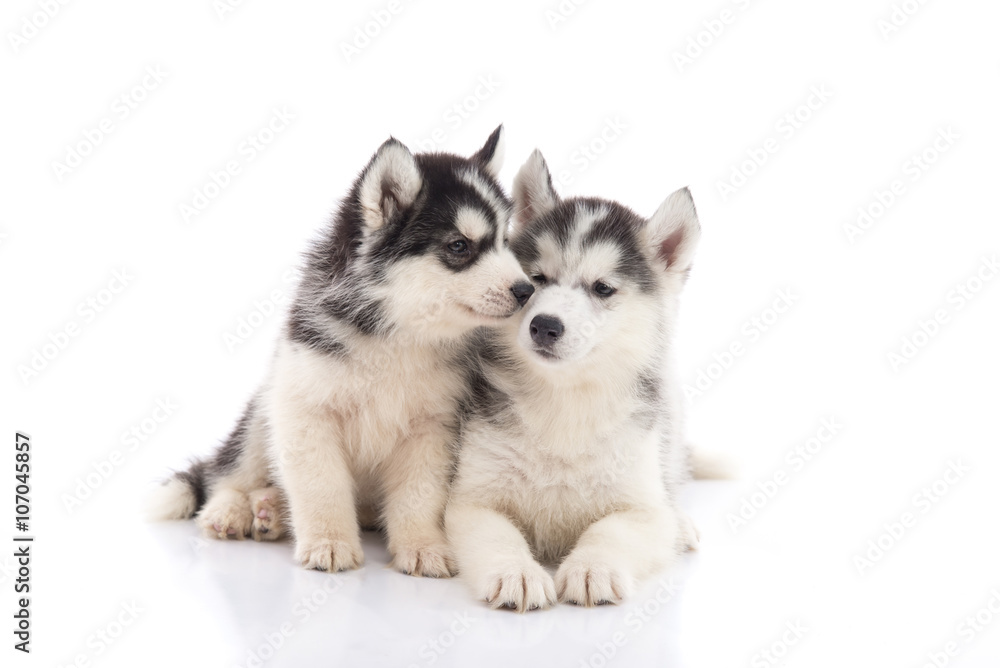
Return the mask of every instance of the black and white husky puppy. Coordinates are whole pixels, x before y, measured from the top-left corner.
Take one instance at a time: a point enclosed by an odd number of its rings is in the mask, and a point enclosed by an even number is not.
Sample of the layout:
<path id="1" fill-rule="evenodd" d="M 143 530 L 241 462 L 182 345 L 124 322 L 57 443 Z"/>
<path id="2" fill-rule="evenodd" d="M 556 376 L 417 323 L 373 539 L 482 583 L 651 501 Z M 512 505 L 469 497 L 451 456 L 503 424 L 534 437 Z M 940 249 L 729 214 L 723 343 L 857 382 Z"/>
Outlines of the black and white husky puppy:
<path id="1" fill-rule="evenodd" d="M 503 161 L 504 143 L 502 127 L 469 159 L 447 154 L 414 154 L 393 138 L 382 145 L 358 177 L 331 224 L 306 254 L 303 276 L 268 376 L 229 438 L 214 455 L 173 476 L 160 488 L 153 515 L 163 519 L 193 517 L 208 534 L 221 538 L 274 539 L 287 531 L 281 521 L 286 512 L 295 538 L 295 557 L 304 567 L 333 571 L 358 567 L 363 562 L 359 526 L 383 526 L 396 569 L 416 575 L 448 576 L 452 568 L 442 524 L 457 428 L 458 403 L 465 392 L 465 375 L 459 363 L 463 337 L 478 326 L 495 324 L 517 312 L 534 290 L 505 242 L 512 205 L 495 179 Z"/>
<path id="2" fill-rule="evenodd" d="M 695 528 L 677 506 L 678 489 L 689 476 L 688 453 L 680 437 L 680 400 L 671 368 L 670 347 L 679 297 L 701 232 L 692 198 L 686 188 L 671 194 L 648 220 L 616 202 L 599 199 L 559 199 L 542 155 L 536 150 L 514 179 L 515 224 L 510 246 L 537 289 L 521 315 L 482 333 L 472 350 L 472 391 L 464 417 L 458 467 L 446 513 L 446 531 L 461 575 L 476 596 L 493 606 L 527 610 L 567 601 L 587 606 L 623 600 L 639 580 L 670 564 L 678 553 L 697 543 Z M 554 578 L 540 563 L 558 564 Z"/>

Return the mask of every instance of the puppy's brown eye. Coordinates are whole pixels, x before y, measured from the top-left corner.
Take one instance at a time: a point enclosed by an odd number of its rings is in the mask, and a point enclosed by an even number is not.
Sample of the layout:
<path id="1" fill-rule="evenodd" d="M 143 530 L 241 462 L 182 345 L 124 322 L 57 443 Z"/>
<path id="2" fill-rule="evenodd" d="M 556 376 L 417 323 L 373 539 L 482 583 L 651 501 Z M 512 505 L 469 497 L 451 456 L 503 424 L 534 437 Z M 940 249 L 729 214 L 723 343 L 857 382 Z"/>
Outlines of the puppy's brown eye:
<path id="1" fill-rule="evenodd" d="M 545 284 L 548 280 L 545 275 L 540 273 L 536 273 L 531 276 L 531 280 L 535 283 L 540 284 Z"/>
<path id="2" fill-rule="evenodd" d="M 468 243 L 464 240 L 456 240 L 449 243 L 447 247 L 449 251 L 457 255 L 463 255 L 469 252 Z"/>
<path id="3" fill-rule="evenodd" d="M 609 285 L 601 281 L 596 281 L 592 288 L 594 293 L 601 297 L 608 297 L 612 295 L 616 292 L 616 289 Z"/>

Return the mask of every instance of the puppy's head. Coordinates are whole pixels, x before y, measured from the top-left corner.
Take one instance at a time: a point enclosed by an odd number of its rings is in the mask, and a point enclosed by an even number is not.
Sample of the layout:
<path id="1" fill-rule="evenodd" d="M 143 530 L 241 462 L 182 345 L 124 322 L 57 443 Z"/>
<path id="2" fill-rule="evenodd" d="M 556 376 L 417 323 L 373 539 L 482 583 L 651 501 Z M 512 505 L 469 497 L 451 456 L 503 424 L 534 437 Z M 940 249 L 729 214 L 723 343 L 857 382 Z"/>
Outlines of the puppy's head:
<path id="1" fill-rule="evenodd" d="M 355 195 L 361 223 L 354 243 L 366 271 L 375 278 L 374 293 L 390 322 L 407 330 L 449 337 L 483 324 L 492 324 L 517 312 L 535 290 L 507 246 L 506 237 L 513 206 L 495 179 L 503 162 L 504 140 L 502 125 L 492 133 L 483 147 L 468 159 L 450 154 L 413 154 L 401 143 L 391 138 L 377 151 L 356 184 Z"/>
<path id="2" fill-rule="evenodd" d="M 549 171 L 541 154 L 536 150 L 514 179 L 515 222 L 510 245 L 536 289 L 520 320 L 516 339 L 529 358 L 541 366 L 584 366 L 596 364 L 625 364 L 646 358 L 666 336 L 669 302 L 678 295 L 689 271 L 700 230 L 691 194 L 686 187 L 671 194 L 648 220 L 619 203 L 600 199 L 560 199 L 553 188 Z"/>

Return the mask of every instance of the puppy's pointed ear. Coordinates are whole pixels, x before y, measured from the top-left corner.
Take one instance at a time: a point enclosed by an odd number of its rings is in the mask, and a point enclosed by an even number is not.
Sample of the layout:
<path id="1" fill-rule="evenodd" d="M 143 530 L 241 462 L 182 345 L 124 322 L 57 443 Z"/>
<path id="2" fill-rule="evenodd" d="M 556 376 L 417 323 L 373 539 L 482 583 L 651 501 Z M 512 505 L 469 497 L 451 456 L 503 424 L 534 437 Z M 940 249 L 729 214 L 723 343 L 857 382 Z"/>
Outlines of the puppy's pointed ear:
<path id="1" fill-rule="evenodd" d="M 513 222 L 515 231 L 519 231 L 530 221 L 541 216 L 556 206 L 559 202 L 559 197 L 553 188 L 551 176 L 544 158 L 538 149 L 535 149 L 526 162 L 520 169 L 513 182 L 514 218 Z"/>
<path id="2" fill-rule="evenodd" d="M 413 155 L 406 146 L 394 138 L 390 138 L 377 151 L 363 172 L 360 180 L 359 197 L 364 224 L 371 230 L 377 230 L 381 228 L 412 205 L 421 189 L 423 180 L 420 170 Z"/>
<path id="3" fill-rule="evenodd" d="M 502 124 L 493 131 L 489 137 L 483 147 L 472 156 L 472 160 L 478 163 L 485 172 L 494 178 L 498 178 L 501 169 L 505 158 L 505 132 Z"/>
<path id="4" fill-rule="evenodd" d="M 685 273 L 689 270 L 700 235 L 700 225 L 690 190 L 686 187 L 672 193 L 659 207 L 648 222 L 645 229 L 646 240 L 659 260 L 663 263 L 668 272 Z"/>

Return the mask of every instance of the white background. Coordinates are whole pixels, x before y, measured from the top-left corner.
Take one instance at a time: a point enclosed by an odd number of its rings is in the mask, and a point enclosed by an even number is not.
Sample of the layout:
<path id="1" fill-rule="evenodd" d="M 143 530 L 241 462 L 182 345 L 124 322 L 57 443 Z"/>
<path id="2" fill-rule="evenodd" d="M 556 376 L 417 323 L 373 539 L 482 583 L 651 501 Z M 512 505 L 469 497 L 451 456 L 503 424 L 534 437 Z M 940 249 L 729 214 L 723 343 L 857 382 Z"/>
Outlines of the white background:
<path id="1" fill-rule="evenodd" d="M 891 32 L 892 1 L 647 3 L 593 0 L 554 20 L 557 3 L 402 2 L 392 20 L 350 58 L 343 49 L 387 3 L 245 2 L 222 15 L 213 2 L 70 2 L 47 19 L 34 1 L 15 0 L 2 10 L 0 244 L 3 326 L 3 528 L 13 530 L 12 446 L 16 429 L 32 436 L 32 655 L 13 651 L 13 548 L 1 550 L 3 665 L 247 665 L 252 655 L 269 657 L 262 665 L 427 665 L 922 666 L 933 656 L 951 666 L 996 666 L 1000 660 L 1000 606 L 997 451 L 999 285 L 982 264 L 1000 250 L 996 208 L 1000 5 L 984 1 L 909 3 Z M 391 134 L 410 145 L 469 153 L 502 121 L 508 133 L 504 185 L 536 145 L 562 180 L 562 194 L 613 197 L 648 215 L 670 191 L 690 183 L 705 232 L 685 297 L 677 344 L 684 382 L 701 391 L 690 400 L 689 429 L 693 442 L 741 463 L 741 480 L 693 484 L 684 502 L 703 531 L 702 549 L 669 573 L 648 584 L 624 606 L 587 610 L 567 606 L 528 615 L 489 611 L 456 581 L 423 581 L 391 572 L 379 537 L 366 537 L 366 568 L 343 576 L 304 572 L 292 562 L 290 544 L 200 542 L 191 522 L 150 527 L 136 513 L 144 486 L 222 439 L 265 370 L 282 315 L 274 312 L 238 346 L 225 342 L 265 299 L 290 293 L 286 273 L 375 148 Z M 241 171 L 190 221 L 180 213 L 231 159 Z M 242 143 L 266 127 L 276 108 L 295 117 L 249 160 Z M 801 467 L 790 453 L 815 436 L 825 418 L 842 426 Z M 872 209 L 898 179 L 895 198 L 860 236 L 847 234 L 861 207 Z M 891 360 L 938 310 L 944 321 L 901 365 Z M 178 406 L 161 424 L 150 421 L 159 399 Z M 131 279 L 117 295 L 102 292 L 122 269 Z M 89 153 L 67 173 L 57 166 L 73 150 Z M 74 324 L 78 329 L 61 350 L 45 346 Z M 780 315 L 768 311 L 783 290 L 794 304 Z M 85 144 L 105 118 L 111 130 L 94 148 Z M 922 497 L 954 464 L 963 474 Z M 150 431 L 133 449 L 122 435 L 134 427 Z M 24 374 L 36 352 L 50 355 L 36 374 Z M 914 521 L 876 544 L 907 512 Z M 98 314 L 80 303 L 111 297 Z M 986 622 L 974 633 L 964 620 L 978 613 Z M 750 176 L 725 195 L 735 170 Z M 784 656 L 773 664 L 759 653 L 767 647 Z M 940 655 L 953 640 L 956 658 Z"/>

